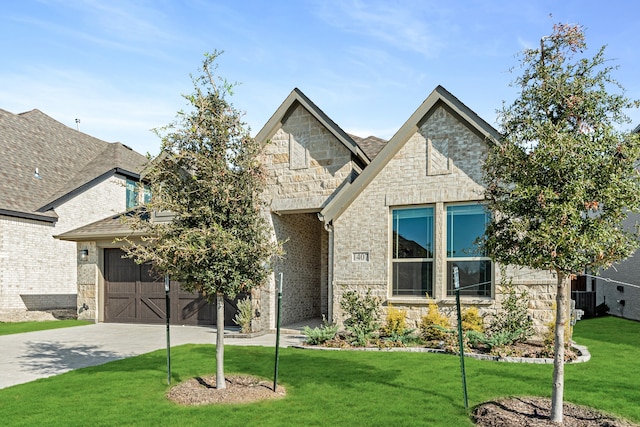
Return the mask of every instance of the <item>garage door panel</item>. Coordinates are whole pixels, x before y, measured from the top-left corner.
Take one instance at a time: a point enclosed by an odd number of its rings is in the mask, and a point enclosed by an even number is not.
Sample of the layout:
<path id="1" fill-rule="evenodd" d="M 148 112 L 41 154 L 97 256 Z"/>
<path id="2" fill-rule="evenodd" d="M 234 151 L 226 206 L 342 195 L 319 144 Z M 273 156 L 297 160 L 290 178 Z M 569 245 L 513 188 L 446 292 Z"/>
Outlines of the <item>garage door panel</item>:
<path id="1" fill-rule="evenodd" d="M 119 322 L 128 322 L 133 321 L 136 317 L 136 308 L 135 299 L 130 297 L 116 297 L 110 298 L 109 309 L 105 312 L 109 315 L 105 319 L 106 321 Z"/>
<path id="2" fill-rule="evenodd" d="M 162 323 L 166 321 L 166 304 L 164 296 L 161 298 L 147 298 L 143 297 L 140 301 L 140 318 L 144 320 L 151 323 Z"/>
<path id="3" fill-rule="evenodd" d="M 164 279 L 158 279 L 152 268 L 148 265 L 138 265 L 133 260 L 123 257 L 123 252 L 119 249 L 109 249 L 104 249 L 105 273 L 105 322 L 155 323 L 161 323 L 166 322 L 166 306 L 164 284 Z M 215 306 L 207 304 L 206 300 L 196 293 L 192 294 L 182 290 L 179 283 L 172 281 L 170 286 L 171 312 L 170 320 L 172 324 L 205 325 L 215 325 Z"/>

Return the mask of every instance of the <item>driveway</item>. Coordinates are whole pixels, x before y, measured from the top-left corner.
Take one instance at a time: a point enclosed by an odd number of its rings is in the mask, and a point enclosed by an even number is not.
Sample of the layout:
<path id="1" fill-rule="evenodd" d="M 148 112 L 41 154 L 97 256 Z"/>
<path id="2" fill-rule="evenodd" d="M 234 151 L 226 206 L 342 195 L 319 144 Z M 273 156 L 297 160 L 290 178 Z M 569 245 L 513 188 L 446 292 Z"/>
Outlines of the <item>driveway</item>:
<path id="1" fill-rule="evenodd" d="M 63 373 L 75 369 L 102 364 L 111 361 L 130 357 L 160 349 L 166 348 L 166 325 L 139 325 L 103 323 L 51 330 L 0 336 L 0 389 Z M 182 326 L 171 326 L 170 333 L 171 346 L 175 346 L 189 343 L 198 344 L 215 344 L 217 329 L 210 327 Z M 266 334 L 251 338 L 241 338 L 225 337 L 225 345 L 242 345 L 275 346 L 275 334 Z M 303 339 L 294 331 L 282 331 L 280 338 L 280 346 L 285 347 L 299 344 Z"/>

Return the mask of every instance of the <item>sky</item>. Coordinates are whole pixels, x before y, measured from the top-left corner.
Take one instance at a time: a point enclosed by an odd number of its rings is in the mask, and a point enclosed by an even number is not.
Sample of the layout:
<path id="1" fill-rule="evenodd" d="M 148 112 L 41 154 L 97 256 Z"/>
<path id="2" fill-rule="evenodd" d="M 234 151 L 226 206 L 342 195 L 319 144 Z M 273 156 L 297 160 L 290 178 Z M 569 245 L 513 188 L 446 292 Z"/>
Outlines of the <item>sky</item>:
<path id="1" fill-rule="evenodd" d="M 605 44 L 609 64 L 619 67 L 613 74 L 631 99 L 640 99 L 640 2 L 620 0 L 507 1 L 355 0 L 37 0 L 3 1 L 0 17 L 0 108 L 16 114 L 37 109 L 70 127 L 109 142 L 119 141 L 144 154 L 158 154 L 161 140 L 152 130 L 169 124 L 188 105 L 183 96 L 194 89 L 189 75 L 197 73 L 206 52 L 225 51 L 218 59 L 218 75 L 237 84 L 230 99 L 243 116 L 254 137 L 294 88 L 299 88 L 345 131 L 363 137 L 374 135 L 389 140 L 436 86 L 440 84 L 490 124 L 498 128 L 496 111 L 516 98 L 517 90 L 509 85 L 518 74 L 519 51 L 538 46 L 542 36 L 550 34 L 554 23 L 583 24 L 590 55 Z M 633 122 L 621 130 L 628 130 L 640 124 L 640 111 L 627 112 Z"/>

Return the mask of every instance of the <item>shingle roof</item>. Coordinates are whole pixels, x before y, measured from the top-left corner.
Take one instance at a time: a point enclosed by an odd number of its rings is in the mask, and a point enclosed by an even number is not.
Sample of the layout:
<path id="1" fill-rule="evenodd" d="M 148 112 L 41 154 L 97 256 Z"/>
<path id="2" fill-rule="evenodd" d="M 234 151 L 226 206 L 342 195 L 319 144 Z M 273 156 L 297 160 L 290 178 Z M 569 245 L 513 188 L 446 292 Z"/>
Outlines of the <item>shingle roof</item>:
<path id="1" fill-rule="evenodd" d="M 352 134 L 348 134 L 365 153 L 369 159 L 373 160 L 387 143 L 389 141 L 373 136 L 369 136 L 365 138 L 360 137 Z"/>
<path id="2" fill-rule="evenodd" d="M 134 230 L 123 221 L 123 217 L 133 215 L 133 210 L 125 213 L 120 213 L 70 231 L 53 237 L 61 240 L 76 241 L 90 241 L 104 239 L 112 240 L 119 237 L 127 237 L 142 236 L 147 233 L 139 230 Z M 148 220 L 148 216 L 143 215 L 143 219 Z"/>
<path id="3" fill-rule="evenodd" d="M 119 143 L 109 143 L 88 135 L 66 126 L 36 109 L 20 114 L 16 114 L 0 109 L 0 211 L 4 213 L 14 213 L 19 216 L 46 217 L 55 218 L 57 214 L 52 210 L 61 199 L 106 174 L 118 172 L 128 176 L 136 177 L 146 162 L 146 157 Z"/>

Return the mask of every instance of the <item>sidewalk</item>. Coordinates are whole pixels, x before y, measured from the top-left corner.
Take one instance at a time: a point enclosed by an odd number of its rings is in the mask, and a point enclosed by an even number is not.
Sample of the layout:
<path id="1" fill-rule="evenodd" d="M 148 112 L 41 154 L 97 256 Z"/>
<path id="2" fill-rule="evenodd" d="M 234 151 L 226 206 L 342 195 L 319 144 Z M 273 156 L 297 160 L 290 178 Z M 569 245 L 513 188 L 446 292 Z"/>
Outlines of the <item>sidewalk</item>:
<path id="1" fill-rule="evenodd" d="M 91 325 L 10 335 L 0 336 L 0 389 L 63 373 L 75 369 L 102 364 L 111 361 L 130 357 L 160 349 L 166 348 L 166 325 L 145 325 L 100 323 Z M 184 344 L 216 344 L 216 329 L 212 327 L 180 326 L 170 326 L 170 341 L 172 347 Z M 248 338 L 233 338 L 238 335 L 226 331 L 230 336 L 225 338 L 225 345 L 266 346 L 275 347 L 276 334 L 272 333 Z M 303 339 L 301 333 L 294 329 L 281 330 L 280 347 L 286 347 L 299 344 Z"/>

